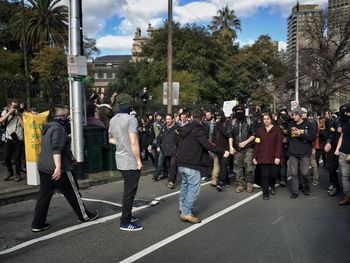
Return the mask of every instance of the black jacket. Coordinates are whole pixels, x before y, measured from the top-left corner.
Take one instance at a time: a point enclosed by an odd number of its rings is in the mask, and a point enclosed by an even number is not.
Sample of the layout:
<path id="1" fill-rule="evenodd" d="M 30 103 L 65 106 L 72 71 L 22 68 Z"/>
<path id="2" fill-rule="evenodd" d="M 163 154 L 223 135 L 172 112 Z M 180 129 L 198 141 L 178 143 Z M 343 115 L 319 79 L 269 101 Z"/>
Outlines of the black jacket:
<path id="1" fill-rule="evenodd" d="M 288 132 L 289 140 L 289 145 L 288 152 L 290 156 L 299 157 L 310 157 L 312 152 L 313 144 L 313 143 L 316 139 L 316 132 L 318 131 L 315 131 L 313 126 L 309 121 L 305 120 L 303 120 L 303 122 L 299 124 L 299 125 L 294 122 L 292 122 L 289 126 Z M 297 137 L 293 136 L 292 134 L 292 130 L 293 126 L 301 131 L 301 135 Z"/>
<path id="2" fill-rule="evenodd" d="M 175 129 L 179 126 L 175 123 L 169 128 L 165 126 L 161 131 L 158 137 L 157 138 L 157 147 L 161 147 L 161 151 L 164 156 L 176 156 L 177 154 L 177 139 L 175 133 Z"/>
<path id="3" fill-rule="evenodd" d="M 224 154 L 224 149 L 212 143 L 208 140 L 206 132 L 202 124 L 194 121 L 184 126 L 180 127 L 175 130 L 178 135 L 179 140 L 178 157 L 177 162 L 179 167 L 187 167 L 192 169 L 201 170 L 206 170 L 210 166 L 209 151 L 219 154 Z"/>
<path id="4" fill-rule="evenodd" d="M 73 161 L 72 155 L 70 149 L 70 144 L 69 139 L 64 127 L 60 124 L 56 122 L 50 122 L 43 126 L 42 132 L 41 145 L 41 150 L 38 162 L 38 170 L 47 173 L 53 173 L 56 167 L 54 162 L 53 155 L 56 154 L 61 154 L 61 172 L 64 173 L 73 169 L 72 161 Z"/>

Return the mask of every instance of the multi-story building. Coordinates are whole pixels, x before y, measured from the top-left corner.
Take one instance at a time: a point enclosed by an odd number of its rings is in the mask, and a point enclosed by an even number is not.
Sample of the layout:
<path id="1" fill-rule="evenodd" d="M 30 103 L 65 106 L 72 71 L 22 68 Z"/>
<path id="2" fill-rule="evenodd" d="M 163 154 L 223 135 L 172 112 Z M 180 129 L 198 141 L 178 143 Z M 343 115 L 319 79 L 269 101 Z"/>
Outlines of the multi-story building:
<path id="1" fill-rule="evenodd" d="M 296 59 L 297 41 L 298 36 L 299 49 L 307 47 L 313 44 L 308 34 L 314 25 L 323 18 L 323 9 L 319 5 L 311 4 L 305 5 L 301 5 L 297 4 L 292 8 L 292 12 L 288 19 L 288 38 L 287 42 L 288 64 L 294 67 Z"/>
<path id="2" fill-rule="evenodd" d="M 116 82 L 116 71 L 118 67 L 121 63 L 126 61 L 130 61 L 132 57 L 131 55 L 111 55 L 107 56 L 98 57 L 92 62 L 93 68 L 93 77 L 94 81 L 93 86 L 94 90 L 99 93 L 103 93 L 107 90 L 110 83 Z"/>
<path id="3" fill-rule="evenodd" d="M 328 4 L 329 16 L 332 21 L 330 21 L 331 26 L 339 26 L 339 23 L 345 24 L 350 18 L 350 0 L 328 0 Z"/>
<path id="4" fill-rule="evenodd" d="M 133 40 L 134 42 L 133 43 L 131 53 L 132 51 L 132 57 L 131 61 L 134 62 L 136 62 L 142 59 L 142 45 L 149 40 L 152 36 L 152 34 L 158 29 L 154 29 L 151 25 L 152 24 L 148 24 L 147 32 L 147 36 L 145 37 L 144 38 L 141 34 L 141 29 L 139 28 L 136 29 L 135 35 Z"/>

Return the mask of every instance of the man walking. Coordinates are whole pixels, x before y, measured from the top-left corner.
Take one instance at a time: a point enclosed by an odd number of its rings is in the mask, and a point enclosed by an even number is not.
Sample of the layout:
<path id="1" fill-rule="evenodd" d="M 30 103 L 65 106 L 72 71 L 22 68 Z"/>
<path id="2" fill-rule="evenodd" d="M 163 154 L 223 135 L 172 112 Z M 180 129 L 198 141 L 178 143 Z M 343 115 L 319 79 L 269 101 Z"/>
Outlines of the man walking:
<path id="1" fill-rule="evenodd" d="M 182 177 L 182 184 L 180 192 L 179 209 L 181 213 L 180 218 L 183 222 L 197 223 L 201 222 L 200 218 L 193 215 L 192 208 L 200 192 L 201 174 L 202 171 L 208 169 L 210 164 L 208 151 L 223 155 L 225 158 L 229 156 L 229 152 L 209 142 L 206 132 L 201 122 L 204 116 L 204 112 L 201 110 L 195 110 L 192 114 L 192 122 L 176 129 L 176 131 L 179 136 L 178 161 L 178 170 Z"/>
<path id="2" fill-rule="evenodd" d="M 68 108 L 62 105 L 56 105 L 53 109 L 53 120 L 44 126 L 42 132 L 41 151 L 38 162 L 38 167 L 41 184 L 35 210 L 34 217 L 32 223 L 32 232 L 40 232 L 48 229 L 52 226 L 46 222 L 50 202 L 55 190 L 58 189 L 65 197 L 77 215 L 79 222 L 84 222 L 94 220 L 98 217 L 98 213 L 88 211 L 85 207 L 78 189 L 77 183 L 72 173 L 73 167 L 72 163 L 73 159 L 70 149 L 70 144 L 69 139 L 64 127 L 69 121 L 69 112 Z"/>
<path id="3" fill-rule="evenodd" d="M 136 195 L 142 167 L 138 134 L 138 120 L 129 114 L 132 110 L 133 99 L 129 95 L 124 94 L 119 102 L 119 109 L 116 115 L 111 120 L 109 130 L 110 137 L 109 142 L 116 145 L 116 151 L 115 156 L 117 169 L 121 172 L 124 179 L 124 189 L 122 205 L 122 213 L 120 229 L 126 231 L 138 231 L 143 229 L 143 227 L 134 223 L 137 219 L 132 216 L 132 210 L 134 199 Z"/>
<path id="4" fill-rule="evenodd" d="M 289 147 L 288 152 L 289 156 L 292 190 L 291 199 L 294 199 L 298 197 L 299 180 L 298 175 L 299 169 L 304 182 L 303 191 L 305 195 L 310 195 L 310 182 L 308 174 L 308 170 L 310 165 L 310 158 L 312 151 L 313 143 L 316 138 L 316 132 L 310 123 L 306 120 L 302 119 L 303 111 L 299 108 L 295 108 L 292 113 L 293 122 L 289 126 L 288 130 L 289 140 Z"/>

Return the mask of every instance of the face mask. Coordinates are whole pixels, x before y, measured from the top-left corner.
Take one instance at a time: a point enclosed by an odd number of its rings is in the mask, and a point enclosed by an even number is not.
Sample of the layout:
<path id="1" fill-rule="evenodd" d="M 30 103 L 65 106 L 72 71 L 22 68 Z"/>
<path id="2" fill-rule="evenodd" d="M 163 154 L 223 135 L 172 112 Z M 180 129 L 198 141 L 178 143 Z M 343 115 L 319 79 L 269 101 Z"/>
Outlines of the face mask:
<path id="1" fill-rule="evenodd" d="M 281 122 L 285 122 L 289 119 L 289 115 L 287 114 L 281 114 L 279 118 Z"/>
<path id="2" fill-rule="evenodd" d="M 245 118 L 245 113 L 241 111 L 237 112 L 236 111 L 236 115 L 237 119 L 242 120 Z"/>
<path id="3" fill-rule="evenodd" d="M 69 124 L 70 120 L 68 115 L 63 115 L 61 116 L 57 116 L 53 119 L 57 122 L 64 126 L 68 124 Z"/>

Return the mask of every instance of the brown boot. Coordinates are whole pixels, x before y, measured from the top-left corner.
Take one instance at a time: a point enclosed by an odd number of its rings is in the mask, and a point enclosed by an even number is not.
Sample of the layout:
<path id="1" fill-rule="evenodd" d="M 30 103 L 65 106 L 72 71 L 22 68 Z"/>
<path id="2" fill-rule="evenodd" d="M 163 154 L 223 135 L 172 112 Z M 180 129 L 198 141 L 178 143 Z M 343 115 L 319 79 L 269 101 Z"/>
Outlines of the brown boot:
<path id="1" fill-rule="evenodd" d="M 185 222 L 189 222 L 193 224 L 200 223 L 201 221 L 201 219 L 197 217 L 193 216 L 195 215 L 184 216 L 180 215 L 180 219 Z"/>
<path id="2" fill-rule="evenodd" d="M 238 185 L 236 188 L 235 192 L 238 193 L 240 193 L 244 191 L 244 187 L 242 185 Z"/>
<path id="3" fill-rule="evenodd" d="M 339 202 L 339 205 L 342 206 L 350 205 L 350 196 L 345 195 L 342 201 Z"/>
<path id="4" fill-rule="evenodd" d="M 247 186 L 247 191 L 248 193 L 252 193 L 254 190 L 253 184 L 252 183 L 248 183 Z"/>
<path id="5" fill-rule="evenodd" d="M 16 174 L 15 176 L 15 180 L 16 182 L 20 182 L 22 179 L 20 174 Z"/>

